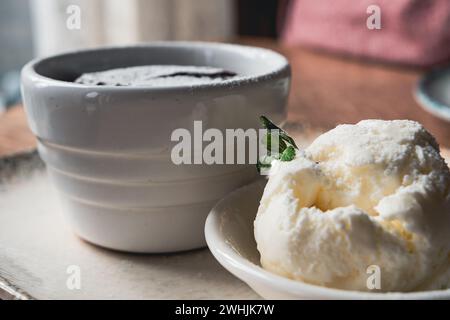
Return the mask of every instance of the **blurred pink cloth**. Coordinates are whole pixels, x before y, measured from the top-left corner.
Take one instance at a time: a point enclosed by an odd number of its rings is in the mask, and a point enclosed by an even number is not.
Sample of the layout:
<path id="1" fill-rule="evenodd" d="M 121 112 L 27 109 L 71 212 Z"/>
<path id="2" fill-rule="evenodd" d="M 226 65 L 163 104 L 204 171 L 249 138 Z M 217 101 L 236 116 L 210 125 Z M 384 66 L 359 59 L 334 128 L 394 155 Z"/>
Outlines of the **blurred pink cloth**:
<path id="1" fill-rule="evenodd" d="M 287 21 L 282 36 L 283 42 L 289 45 L 301 44 L 313 47 L 386 61 L 424 66 L 447 60 L 450 56 L 450 0 L 293 0 L 288 9 Z M 381 30 L 368 30 L 366 22 L 371 13 L 367 13 L 367 8 L 371 5 L 378 5 L 381 10 Z"/>

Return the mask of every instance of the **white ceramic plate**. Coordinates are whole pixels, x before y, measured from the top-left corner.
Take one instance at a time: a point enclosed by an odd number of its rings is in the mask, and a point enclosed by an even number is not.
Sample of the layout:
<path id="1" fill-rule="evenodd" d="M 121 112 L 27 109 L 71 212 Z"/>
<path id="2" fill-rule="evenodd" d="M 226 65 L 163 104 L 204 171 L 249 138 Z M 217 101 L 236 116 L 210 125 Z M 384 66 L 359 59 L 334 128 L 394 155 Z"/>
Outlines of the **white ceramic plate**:
<path id="1" fill-rule="evenodd" d="M 450 289 L 446 290 L 408 293 L 371 293 L 333 289 L 307 284 L 282 277 L 269 272 L 261 268 L 259 261 L 259 256 L 253 234 L 253 223 L 265 183 L 264 179 L 236 190 L 218 203 L 211 211 L 206 221 L 205 230 L 206 241 L 213 254 L 220 264 L 237 277 L 244 281 L 262 297 L 268 299 L 450 299 Z"/>
<path id="2" fill-rule="evenodd" d="M 442 119 L 450 122 L 450 67 L 445 68 L 441 68 L 433 70 L 426 74 L 419 80 L 415 93 L 415 98 L 425 110 Z"/>

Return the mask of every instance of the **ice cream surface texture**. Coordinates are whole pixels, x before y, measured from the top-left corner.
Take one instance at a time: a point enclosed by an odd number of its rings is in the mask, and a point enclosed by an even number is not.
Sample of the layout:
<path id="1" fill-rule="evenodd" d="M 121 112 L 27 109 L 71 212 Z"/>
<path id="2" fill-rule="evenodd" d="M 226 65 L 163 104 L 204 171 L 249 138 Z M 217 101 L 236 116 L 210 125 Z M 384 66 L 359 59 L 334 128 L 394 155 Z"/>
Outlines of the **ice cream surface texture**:
<path id="1" fill-rule="evenodd" d="M 419 123 L 406 120 L 383 121 L 379 120 L 364 120 L 355 125 L 340 125 L 318 137 L 306 150 L 298 152 L 296 158 L 289 162 L 274 160 L 254 224 L 254 232 L 263 268 L 283 276 L 308 283 L 342 289 L 368 291 L 369 266 L 378 266 L 380 273 L 381 287 L 378 291 L 410 291 L 440 289 L 449 287 L 450 263 L 450 173 L 434 138 Z"/>

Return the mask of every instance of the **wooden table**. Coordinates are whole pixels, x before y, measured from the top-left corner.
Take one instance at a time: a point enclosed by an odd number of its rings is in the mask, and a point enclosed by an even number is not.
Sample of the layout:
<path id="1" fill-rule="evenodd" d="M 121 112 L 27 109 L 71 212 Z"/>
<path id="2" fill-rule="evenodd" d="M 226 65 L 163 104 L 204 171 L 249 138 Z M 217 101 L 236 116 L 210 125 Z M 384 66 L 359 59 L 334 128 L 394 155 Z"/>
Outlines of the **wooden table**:
<path id="1" fill-rule="evenodd" d="M 237 42 L 271 48 L 280 52 L 287 56 L 291 64 L 293 78 L 288 107 L 288 120 L 305 124 L 315 128 L 324 129 L 329 129 L 340 123 L 353 123 L 363 119 L 371 118 L 390 119 L 412 119 L 420 122 L 434 134 L 439 142 L 445 146 L 450 146 L 450 124 L 435 117 L 424 111 L 413 98 L 413 93 L 418 77 L 422 74 L 421 70 L 391 65 L 386 65 L 341 57 L 315 52 L 302 48 L 283 48 L 272 41 L 264 40 L 246 39 Z M 0 117 L 0 156 L 11 153 L 20 151 L 34 146 L 35 141 L 27 127 L 23 110 L 19 105 Z"/>
<path id="2" fill-rule="evenodd" d="M 276 44 L 261 40 L 244 40 L 243 43 L 271 48 L 284 54 L 291 63 L 292 71 L 292 83 L 288 106 L 288 120 L 307 124 L 315 128 L 324 129 L 330 129 L 341 123 L 354 123 L 364 119 L 409 119 L 419 121 L 437 138 L 438 142 L 445 146 L 450 146 L 450 123 L 443 121 L 423 110 L 414 99 L 414 91 L 418 80 L 424 71 L 416 68 L 377 63 L 363 60 L 333 55 L 299 47 L 291 48 L 283 48 Z"/>
<path id="3" fill-rule="evenodd" d="M 25 114 L 23 109 L 21 106 L 17 106 L 10 109 L 3 114 L 0 115 L 0 157 L 24 151 L 35 147 L 36 141 L 27 124 Z"/>

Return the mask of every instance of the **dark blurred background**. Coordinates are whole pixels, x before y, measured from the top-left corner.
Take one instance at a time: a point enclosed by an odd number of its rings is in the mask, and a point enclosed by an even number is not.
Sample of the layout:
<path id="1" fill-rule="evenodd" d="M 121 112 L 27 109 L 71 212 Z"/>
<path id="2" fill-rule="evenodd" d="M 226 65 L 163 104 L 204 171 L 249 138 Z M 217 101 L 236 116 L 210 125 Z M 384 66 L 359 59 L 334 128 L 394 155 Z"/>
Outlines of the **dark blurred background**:
<path id="1" fill-rule="evenodd" d="M 236 42 L 243 38 L 261 38 L 285 46 L 302 46 L 347 56 L 364 58 L 384 62 L 416 66 L 431 66 L 450 58 L 450 0 L 377 0 L 376 4 L 382 15 L 382 27 L 378 30 L 370 30 L 366 25 L 366 20 L 370 16 L 374 1 L 366 0 L 166 0 L 1 0 L 0 7 L 0 112 L 19 101 L 19 71 L 22 65 L 34 57 L 54 54 L 62 51 L 106 45 L 117 45 L 158 40 L 192 40 Z M 73 16 L 79 10 L 79 26 L 73 24 Z"/>
<path id="2" fill-rule="evenodd" d="M 45 55 L 80 47 L 86 47 L 107 44 L 116 44 L 156 40 L 207 40 L 230 41 L 240 36 L 276 38 L 279 34 L 280 5 L 284 6 L 287 1 L 267 0 L 241 0 L 183 0 L 185 4 L 175 0 L 120 1 L 110 0 L 69 1 L 61 0 L 1 0 L 0 8 L 0 112 L 9 106 L 19 102 L 19 71 L 23 64 L 36 56 Z M 65 27 L 65 20 L 69 15 L 66 8 L 73 3 L 81 8 L 81 29 L 68 31 Z M 120 14 L 123 22 L 118 27 L 114 22 Z M 158 14 L 172 18 L 166 22 L 158 18 Z M 171 19 L 181 21 L 178 27 L 170 24 Z M 178 32 L 175 28 L 192 29 L 192 32 Z M 139 12 L 148 12 L 147 18 L 139 16 Z M 142 23 L 138 20 L 153 20 L 158 21 Z M 147 32 L 145 28 L 153 28 L 154 32 Z M 138 21 L 138 25 L 132 24 L 133 20 Z M 207 28 L 209 24 L 217 25 Z M 94 28 L 99 30 L 93 32 Z"/>

